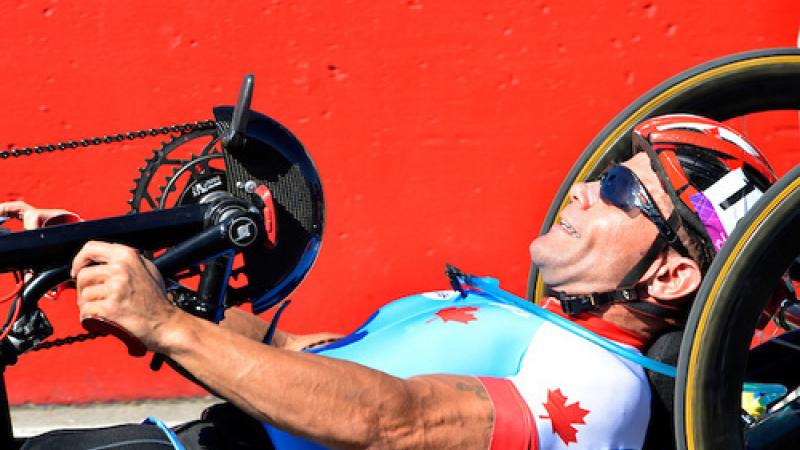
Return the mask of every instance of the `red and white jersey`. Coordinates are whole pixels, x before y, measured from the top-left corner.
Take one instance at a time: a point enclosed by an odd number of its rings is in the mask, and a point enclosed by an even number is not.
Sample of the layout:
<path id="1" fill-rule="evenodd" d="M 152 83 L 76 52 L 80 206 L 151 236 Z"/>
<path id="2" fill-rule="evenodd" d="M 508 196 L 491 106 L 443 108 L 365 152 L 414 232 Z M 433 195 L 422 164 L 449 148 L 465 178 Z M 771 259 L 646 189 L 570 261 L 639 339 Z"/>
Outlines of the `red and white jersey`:
<path id="1" fill-rule="evenodd" d="M 494 429 L 490 450 L 540 449 L 638 449 L 642 447 L 650 415 L 650 389 L 645 373 L 641 367 L 551 323 L 544 323 L 531 339 L 528 349 L 522 357 L 518 374 L 505 378 L 478 377 L 489 392 L 495 408 Z M 621 344 L 641 349 L 642 344 L 636 336 L 587 313 L 573 320 L 586 328 Z M 548 309 L 555 310 L 551 304 Z"/>

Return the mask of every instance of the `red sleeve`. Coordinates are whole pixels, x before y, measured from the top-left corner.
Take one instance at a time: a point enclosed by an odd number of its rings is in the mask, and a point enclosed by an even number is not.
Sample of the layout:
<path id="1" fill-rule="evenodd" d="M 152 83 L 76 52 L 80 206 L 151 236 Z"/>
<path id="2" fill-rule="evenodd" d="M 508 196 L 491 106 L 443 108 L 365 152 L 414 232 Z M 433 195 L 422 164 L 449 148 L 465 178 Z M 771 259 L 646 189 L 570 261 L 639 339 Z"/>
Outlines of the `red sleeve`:
<path id="1" fill-rule="evenodd" d="M 538 450 L 538 439 L 537 432 L 530 409 L 512 382 L 506 379 L 486 377 L 477 377 L 488 393 L 494 407 L 494 420 L 492 436 L 489 450 Z"/>

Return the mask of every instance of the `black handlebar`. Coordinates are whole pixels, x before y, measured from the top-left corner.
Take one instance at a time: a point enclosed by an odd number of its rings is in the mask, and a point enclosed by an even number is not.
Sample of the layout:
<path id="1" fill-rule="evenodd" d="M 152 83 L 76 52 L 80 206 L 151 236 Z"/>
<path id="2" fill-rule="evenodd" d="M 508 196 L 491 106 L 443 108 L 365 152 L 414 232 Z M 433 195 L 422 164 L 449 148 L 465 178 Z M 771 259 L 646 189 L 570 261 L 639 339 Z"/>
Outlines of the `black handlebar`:
<path id="1" fill-rule="evenodd" d="M 121 243 L 146 251 L 151 251 L 177 244 L 191 236 L 198 234 L 205 228 L 205 217 L 210 205 L 189 205 L 166 210 L 161 210 L 56 226 L 8 234 L 3 236 L 0 242 L 0 272 L 17 271 L 27 269 L 40 271 L 68 264 L 83 245 L 90 240 L 97 240 Z"/>

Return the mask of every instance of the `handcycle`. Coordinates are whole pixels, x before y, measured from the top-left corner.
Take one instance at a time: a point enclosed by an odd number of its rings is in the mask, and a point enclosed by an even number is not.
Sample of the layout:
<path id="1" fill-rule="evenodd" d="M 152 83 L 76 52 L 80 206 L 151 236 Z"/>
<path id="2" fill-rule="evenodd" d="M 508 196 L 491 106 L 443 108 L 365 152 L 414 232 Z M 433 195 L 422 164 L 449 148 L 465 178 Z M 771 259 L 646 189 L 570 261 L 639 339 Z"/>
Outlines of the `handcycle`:
<path id="1" fill-rule="evenodd" d="M 191 129 L 177 138 L 175 147 L 200 135 L 212 137 L 201 153 L 180 164 L 160 196 L 149 195 L 146 182 L 137 185 L 140 201 L 131 215 L 4 236 L 0 242 L 0 271 L 34 270 L 38 275 L 26 283 L 19 300 L 19 312 L 7 322 L 8 334 L 3 340 L 3 364 L 10 364 L 52 331 L 36 303 L 43 294 L 66 279 L 64 268 L 79 246 L 88 239 L 105 239 L 126 243 L 154 254 L 156 264 L 169 281 L 180 306 L 215 321 L 226 307 L 250 301 L 256 313 L 275 305 L 302 280 L 318 251 L 323 223 L 322 191 L 313 164 L 300 143 L 275 121 L 248 110 L 253 82 L 246 80 L 236 108 L 216 108 L 214 127 Z M 798 252 L 798 238 L 791 235 L 799 215 L 800 169 L 793 170 L 771 189 L 720 252 L 701 287 L 680 344 L 674 400 L 674 431 L 678 448 L 774 448 L 800 434 L 789 413 L 796 407 L 798 376 L 786 365 L 797 346 L 794 330 L 800 323 L 796 300 L 788 296 L 778 307 L 767 308 L 767 303 L 782 275 L 790 271 Z M 794 49 L 778 49 L 746 53 L 716 60 L 683 73 L 653 89 L 620 114 L 590 144 L 567 177 L 546 218 L 543 232 L 555 222 L 572 183 L 596 176 L 609 162 L 626 158 L 629 149 L 628 132 L 641 119 L 670 112 L 690 112 L 722 120 L 763 110 L 800 108 L 800 52 Z M 745 417 L 740 404 L 744 381 L 785 386 L 786 393 L 771 400 L 761 418 Z M 786 332 L 759 347 L 748 349 L 759 316 L 766 311 Z M 142 348 L 111 323 L 88 323 L 86 328 L 115 335 L 128 342 L 130 354 L 142 354 Z M 535 302 L 544 295 L 544 285 L 533 267 L 528 297 Z M 197 289 L 189 289 L 179 281 L 193 275 L 201 276 Z M 231 274 L 247 278 L 245 286 L 227 286 Z M 152 179 L 157 163 L 143 170 L 141 181 Z M 0 422 L 12 443 L 8 414 Z M 6 398 L 1 398 L 0 409 L 8 411 Z M 170 161 L 170 157 L 155 155 L 157 162 Z"/>

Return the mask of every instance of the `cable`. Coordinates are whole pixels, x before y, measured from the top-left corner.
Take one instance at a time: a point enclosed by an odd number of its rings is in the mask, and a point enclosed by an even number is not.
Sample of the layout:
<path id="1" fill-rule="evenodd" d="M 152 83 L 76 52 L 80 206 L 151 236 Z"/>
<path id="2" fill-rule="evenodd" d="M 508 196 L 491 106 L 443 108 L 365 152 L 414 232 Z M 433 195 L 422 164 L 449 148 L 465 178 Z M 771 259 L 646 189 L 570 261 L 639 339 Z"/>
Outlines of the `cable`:
<path id="1" fill-rule="evenodd" d="M 11 330 L 13 325 L 18 319 L 21 308 L 21 296 L 17 295 L 13 302 L 9 312 L 8 318 L 2 328 L 2 333 L 0 333 L 0 343 L 7 337 Z"/>
<path id="2" fill-rule="evenodd" d="M 18 272 L 14 272 L 15 281 L 15 285 L 10 293 L 0 297 L 0 303 L 5 303 L 17 296 L 20 292 L 24 283 L 22 276 Z"/>

